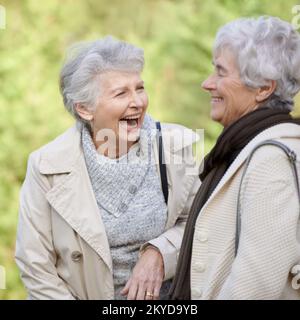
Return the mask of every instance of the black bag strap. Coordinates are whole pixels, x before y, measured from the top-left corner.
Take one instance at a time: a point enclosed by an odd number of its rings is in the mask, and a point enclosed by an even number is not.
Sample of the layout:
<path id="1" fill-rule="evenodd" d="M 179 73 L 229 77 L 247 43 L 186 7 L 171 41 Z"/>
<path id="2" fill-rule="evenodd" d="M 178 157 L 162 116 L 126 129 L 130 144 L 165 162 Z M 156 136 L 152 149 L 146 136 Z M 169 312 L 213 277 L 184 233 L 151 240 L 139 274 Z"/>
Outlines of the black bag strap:
<path id="1" fill-rule="evenodd" d="M 240 200 L 242 184 L 247 170 L 250 162 L 256 150 L 263 146 L 267 145 L 271 145 L 279 147 L 287 156 L 290 162 L 294 178 L 295 187 L 299 200 L 299 218 L 300 216 L 300 192 L 299 179 L 297 171 L 296 164 L 297 157 L 294 151 L 290 149 L 284 144 L 278 141 L 274 140 L 266 140 L 256 146 L 252 151 L 248 157 L 246 161 L 245 168 L 242 175 L 240 183 L 238 196 L 237 207 L 236 229 L 235 246 L 235 257 L 237 253 L 239 242 L 241 227 L 241 207 Z"/>
<path id="2" fill-rule="evenodd" d="M 158 145 L 159 157 L 159 165 L 161 180 L 162 189 L 166 205 L 168 202 L 168 183 L 166 165 L 164 155 L 164 153 L 162 139 L 161 125 L 160 122 L 156 122 L 157 134 Z"/>

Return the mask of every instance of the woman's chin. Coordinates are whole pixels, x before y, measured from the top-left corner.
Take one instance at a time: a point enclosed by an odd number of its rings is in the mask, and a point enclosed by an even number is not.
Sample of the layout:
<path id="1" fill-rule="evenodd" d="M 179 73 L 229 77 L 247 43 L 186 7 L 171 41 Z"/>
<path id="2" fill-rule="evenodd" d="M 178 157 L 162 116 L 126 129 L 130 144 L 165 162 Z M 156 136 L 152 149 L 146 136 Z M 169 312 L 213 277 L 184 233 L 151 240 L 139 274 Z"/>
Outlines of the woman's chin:
<path id="1" fill-rule="evenodd" d="M 210 116 L 213 121 L 217 122 L 223 126 L 224 126 L 224 121 L 228 116 L 228 110 L 224 105 L 220 103 L 215 103 L 217 104 L 212 104 L 212 107 L 210 112 Z"/>
<path id="2" fill-rule="evenodd" d="M 222 118 L 220 114 L 220 113 L 215 110 L 211 110 L 210 116 L 213 121 L 220 123 L 220 122 Z"/>

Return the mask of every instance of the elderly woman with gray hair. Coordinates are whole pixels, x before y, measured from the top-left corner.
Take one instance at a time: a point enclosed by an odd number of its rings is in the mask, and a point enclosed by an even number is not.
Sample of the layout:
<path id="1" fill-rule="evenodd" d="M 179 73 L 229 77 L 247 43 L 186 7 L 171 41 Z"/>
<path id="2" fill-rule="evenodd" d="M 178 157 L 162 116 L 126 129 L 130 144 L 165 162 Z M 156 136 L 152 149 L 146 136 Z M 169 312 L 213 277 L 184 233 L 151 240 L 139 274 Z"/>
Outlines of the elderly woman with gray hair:
<path id="1" fill-rule="evenodd" d="M 144 63 L 143 50 L 125 42 L 107 38 L 79 46 L 66 62 L 61 71 L 60 85 L 65 107 L 77 120 L 76 125 L 45 146 L 32 153 L 29 158 L 26 177 L 21 192 L 19 222 L 16 249 L 16 259 L 24 283 L 31 299 L 156 299 L 165 297 L 174 273 L 187 215 L 195 193 L 199 186 L 197 175 L 192 175 L 195 164 L 192 153 L 192 144 L 197 138 L 192 131 L 178 125 L 163 124 L 161 129 L 147 113 L 148 99 L 141 75 Z M 157 135 L 156 126 L 162 130 Z"/>
<path id="2" fill-rule="evenodd" d="M 213 55 L 214 71 L 201 86 L 211 94 L 211 118 L 222 124 L 224 129 L 211 152 L 205 157 L 203 171 L 200 176 L 202 183 L 193 203 L 184 235 L 176 273 L 171 292 L 173 299 L 300 299 L 296 273 L 300 271 L 300 195 L 299 191 L 300 157 L 300 121 L 292 118 L 290 114 L 294 104 L 293 99 L 300 89 L 300 37 L 290 24 L 274 17 L 261 17 L 257 19 L 240 19 L 223 26 L 217 34 Z"/>

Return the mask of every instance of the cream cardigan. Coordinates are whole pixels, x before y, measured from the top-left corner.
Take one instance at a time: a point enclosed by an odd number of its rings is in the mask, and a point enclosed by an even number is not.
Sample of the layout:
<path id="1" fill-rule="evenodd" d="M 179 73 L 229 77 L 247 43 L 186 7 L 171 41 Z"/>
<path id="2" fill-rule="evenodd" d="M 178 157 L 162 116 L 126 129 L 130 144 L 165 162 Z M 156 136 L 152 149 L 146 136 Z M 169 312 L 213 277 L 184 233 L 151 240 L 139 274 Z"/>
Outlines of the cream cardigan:
<path id="1" fill-rule="evenodd" d="M 290 270 L 295 264 L 300 263 L 300 234 L 295 231 L 300 229 L 299 216 L 300 206 L 296 191 L 293 174 L 287 157 L 279 148 L 272 146 L 265 146 L 257 150 L 251 161 L 243 183 L 241 198 L 241 231 L 239 249 L 234 259 L 237 198 L 241 176 L 243 172 L 246 158 L 257 144 L 265 140 L 274 139 L 281 141 L 297 153 L 297 167 L 300 177 L 300 126 L 293 124 L 280 124 L 266 130 L 253 139 L 242 151 L 232 164 L 202 209 L 196 222 L 192 253 L 191 274 L 191 289 L 192 299 L 300 299 L 300 290 L 292 289 Z"/>

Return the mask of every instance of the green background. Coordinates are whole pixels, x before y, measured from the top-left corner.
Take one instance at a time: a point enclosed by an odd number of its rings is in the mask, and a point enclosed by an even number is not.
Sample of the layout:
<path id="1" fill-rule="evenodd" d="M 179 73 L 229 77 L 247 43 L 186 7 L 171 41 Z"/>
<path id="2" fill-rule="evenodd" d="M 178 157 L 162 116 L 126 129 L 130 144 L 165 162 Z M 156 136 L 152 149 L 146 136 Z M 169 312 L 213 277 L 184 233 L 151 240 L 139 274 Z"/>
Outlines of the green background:
<path id="1" fill-rule="evenodd" d="M 215 34 L 218 28 L 228 21 L 243 16 L 276 15 L 292 23 L 292 8 L 298 1 L 282 0 L 250 0 L 246 1 L 228 0 L 186 0 L 182 1 L 170 0 L 35 0 L 0 0 L 0 4 L 6 8 L 6 29 L 0 31 L 0 81 L 1 85 L 0 104 L 0 264 L 6 268 L 7 290 L 0 290 L 0 299 L 26 299 L 26 293 L 20 280 L 14 260 L 15 237 L 18 211 L 18 195 L 26 170 L 28 154 L 61 133 L 72 124 L 73 120 L 64 109 L 58 88 L 58 76 L 62 61 L 67 47 L 76 41 L 96 39 L 109 34 L 133 43 L 144 48 L 146 64 L 144 74 L 145 85 L 150 97 L 149 113 L 163 121 L 180 123 L 194 129 L 205 128 L 205 147 L 208 152 L 222 128 L 209 119 L 210 104 L 208 95 L 199 88 L 202 82 L 212 70 L 211 61 L 211 50 Z M 300 114 L 300 105 L 298 96 L 295 114 Z"/>

